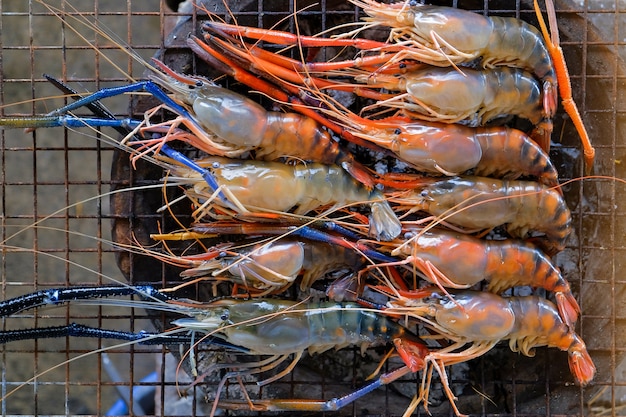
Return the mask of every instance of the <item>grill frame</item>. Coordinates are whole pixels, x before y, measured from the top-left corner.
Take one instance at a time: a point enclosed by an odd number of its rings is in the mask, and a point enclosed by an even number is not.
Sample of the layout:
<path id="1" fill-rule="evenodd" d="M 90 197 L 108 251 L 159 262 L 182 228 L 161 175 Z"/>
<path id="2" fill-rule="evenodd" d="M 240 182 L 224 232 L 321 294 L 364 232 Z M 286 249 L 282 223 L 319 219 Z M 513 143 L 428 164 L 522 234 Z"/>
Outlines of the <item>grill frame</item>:
<path id="1" fill-rule="evenodd" d="M 620 415 L 626 383 L 619 371 L 624 354 L 619 330 L 624 328 L 624 306 L 620 304 L 625 282 L 618 277 L 626 246 L 623 240 L 626 222 L 619 194 L 624 186 L 607 180 L 576 182 L 564 187 L 577 229 L 565 252 L 555 258 L 572 284 L 584 310 L 578 328 L 599 365 L 599 375 L 585 390 L 567 386 L 571 378 L 565 373 L 546 372 L 540 381 L 518 380 L 515 372 L 510 379 L 492 382 L 487 372 L 503 357 L 512 369 L 540 365 L 548 369 L 563 363 L 563 352 L 541 350 L 537 359 L 516 358 L 505 346 L 476 365 L 482 370 L 480 390 L 492 392 L 503 388 L 509 409 L 498 410 L 499 415 L 580 415 L 608 410 L 608 415 Z M 0 187 L 2 195 L 1 241 L 12 235 L 15 224 L 28 225 L 75 201 L 105 192 L 109 188 L 142 182 L 131 169 L 128 182 L 119 183 L 106 172 L 114 157 L 110 147 L 59 128 L 52 133 L 41 130 L 29 135 L 16 131 L 0 131 L 2 160 Z M 625 29 L 626 4 L 618 0 L 574 5 L 564 1 L 556 2 L 564 48 L 574 87 L 574 95 L 598 151 L 597 174 L 626 179 L 621 161 L 626 150 L 625 107 L 617 100 L 626 87 L 623 61 L 626 54 Z M 74 38 L 68 28 L 34 2 L 25 11 L 17 1 L 0 4 L 0 28 L 5 35 L 0 40 L 0 100 L 3 105 L 16 102 L 15 88 L 22 86 L 27 97 L 45 97 L 56 93 L 38 73 L 41 67 L 71 84 L 90 91 L 128 81 L 93 52 L 93 73 L 78 66 L 73 57 L 85 54 L 92 56 L 91 49 Z M 66 233 L 38 228 L 11 239 L 8 243 L 40 252 L 32 254 L 5 247 L 2 252 L 0 294 L 5 299 L 42 288 L 109 282 L 101 274 L 123 279 L 114 266 L 119 251 L 100 242 Z M 129 383 L 110 383 L 96 355 L 89 366 L 84 362 L 62 366 L 61 372 L 42 376 L 0 404 L 2 414 L 83 414 L 103 414 L 116 397 L 115 386 Z M 103 4 L 97 1 L 92 6 L 100 20 L 121 23 L 119 30 L 125 41 L 148 57 L 160 49 L 179 51 L 181 38 L 167 38 L 178 15 L 168 11 L 162 2 L 158 11 L 143 10 L 128 0 Z M 3 393 L 47 367 L 49 360 L 56 363 L 103 346 L 99 341 L 60 340 L 27 342 L 0 347 L 0 359 L 8 368 L 2 375 Z M 2 328 L 50 326 L 71 321 L 139 330 L 149 325 L 145 312 L 138 310 L 123 314 L 108 308 L 86 309 L 82 306 L 47 309 L 2 320 Z M 47 222 L 63 230 L 77 231 L 89 227 L 89 234 L 111 240 L 109 222 L 124 216 L 109 210 L 105 200 L 74 207 L 70 212 L 55 213 Z M 562 142 L 552 152 L 564 181 L 583 175 L 574 127 L 558 114 L 554 132 L 564 131 Z M 167 350 L 141 347 L 114 349 L 112 355 L 127 380 L 137 383 L 152 367 L 153 355 L 164 359 Z M 534 13 L 526 2 L 516 1 L 513 9 L 500 8 L 500 2 L 454 0 L 446 5 L 471 9 L 480 13 L 515 16 L 534 23 Z M 237 13 L 246 24 L 264 26 L 294 10 L 290 1 L 268 5 L 259 0 L 255 10 Z M 369 397 L 344 412 L 351 415 L 394 415 L 388 411 L 376 414 L 367 409 L 368 401 L 394 402 L 394 386 L 383 391 L 382 397 Z M 54 103 L 0 108 L 1 115 L 40 114 L 61 104 Z M 321 30 L 326 29 L 328 16 L 334 13 L 358 16 L 357 9 L 329 12 L 330 0 L 322 0 L 320 8 L 302 14 L 320 16 Z M 46 20 L 61 33 L 59 44 L 49 45 L 55 36 L 40 33 L 38 22 Z M 8 63 L 26 56 L 30 75 L 14 75 Z M 520 387 L 530 386 L 546 395 L 544 400 L 523 401 Z M 130 115 L 126 98 L 109 105 L 119 117 Z M 121 58 L 125 69 L 139 79 L 143 70 L 129 58 Z M 153 20 L 154 34 L 144 42 L 140 22 L 144 19 Z M 133 214 L 131 229 L 141 220 L 166 221 L 161 215 Z M 471 414 L 492 415 L 487 400 L 476 395 L 479 407 Z M 198 389 L 198 399 L 191 402 L 190 414 L 203 413 L 202 390 Z M 21 378 L 11 378 L 14 367 L 24 368 L 23 362 L 30 365 Z M 96 45 L 106 54 L 116 54 L 113 48 L 100 39 Z M 73 261 L 95 269 L 98 273 L 87 273 L 67 261 Z M 191 27 L 197 27 L 197 15 L 192 9 L 188 16 Z M 322 391 L 332 392 L 333 381 L 322 381 Z M 94 173 L 81 169 L 87 159 L 96 168 Z M 448 415 L 445 408 L 432 407 L 435 415 Z M 610 298 L 608 303 L 593 302 L 596 295 Z M 562 397 L 571 397 L 573 406 L 563 407 Z M 161 408 L 169 401 L 165 394 L 158 395 Z M 25 40 L 14 26 L 28 28 Z M 613 32 L 602 25 L 613 17 Z M 64 402 L 50 405 L 50 398 L 58 399 L 62 393 Z M 297 386 L 298 378 L 285 381 L 286 386 Z M 88 367 L 95 367 L 93 377 L 85 375 Z M 16 196 L 33 195 L 33 199 L 18 200 Z M 130 255 L 129 264 L 142 263 Z M 165 385 L 173 387 L 175 382 L 170 378 Z M 354 384 L 354 377 L 341 388 Z M 351 351 L 354 365 L 358 356 Z M 601 9 L 612 4 L 615 10 Z M 192 61 L 193 71 L 200 65 Z M 591 22 L 599 22 L 600 31 Z"/>

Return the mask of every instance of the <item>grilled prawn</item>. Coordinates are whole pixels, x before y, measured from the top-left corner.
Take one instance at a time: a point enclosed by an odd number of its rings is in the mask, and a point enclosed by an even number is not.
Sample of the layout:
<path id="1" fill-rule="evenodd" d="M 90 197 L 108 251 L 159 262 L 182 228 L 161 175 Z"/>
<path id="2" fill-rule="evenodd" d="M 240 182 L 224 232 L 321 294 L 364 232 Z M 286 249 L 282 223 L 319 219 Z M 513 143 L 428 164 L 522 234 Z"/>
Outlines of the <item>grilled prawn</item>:
<path id="1" fill-rule="evenodd" d="M 555 292 L 558 310 L 563 321 L 573 329 L 581 309 L 571 291 L 570 285 L 548 257 L 534 245 L 515 240 L 485 240 L 458 233 L 440 230 L 432 231 L 416 230 L 413 236 L 392 251 L 392 255 L 396 256 L 400 255 L 406 259 L 402 262 L 418 267 L 429 281 L 441 286 L 460 289 L 469 287 L 484 280 L 488 282 L 487 290 L 498 294 L 514 286 L 527 285 Z"/>
<path id="2" fill-rule="evenodd" d="M 178 132 L 179 137 L 183 137 L 194 146 L 215 156 L 238 157 L 247 152 L 254 151 L 257 159 L 272 161 L 283 157 L 294 158 L 328 164 L 337 164 L 368 186 L 372 185 L 367 171 L 355 160 L 351 153 L 344 151 L 320 125 L 309 117 L 295 113 L 268 112 L 262 106 L 246 97 L 219 86 L 203 77 L 197 76 L 184 76 L 173 71 L 158 60 L 153 60 L 163 72 L 152 71 L 151 79 L 164 88 L 174 93 L 174 98 L 186 105 L 204 131 L 193 129 L 194 136 Z M 147 126 L 145 130 L 155 130 Z M 168 140 L 167 136 L 159 140 Z M 178 136 L 170 135 L 170 139 Z"/>
<path id="3" fill-rule="evenodd" d="M 313 282 L 330 272 L 346 267 L 358 270 L 364 260 L 356 252 L 340 246 L 311 241 L 282 238 L 274 241 L 255 244 L 249 247 L 237 248 L 213 248 L 202 254 L 180 256 L 165 260 L 186 268 L 180 275 L 185 278 L 206 276 L 207 275 L 228 277 L 232 282 L 244 285 L 248 290 L 259 291 L 262 295 L 270 292 L 286 290 L 301 274 L 300 289 L 306 291 Z"/>
<path id="4" fill-rule="evenodd" d="M 555 347 L 568 352 L 570 369 L 577 382 L 584 386 L 593 379 L 596 369 L 583 341 L 561 318 L 556 308 L 549 300 L 536 296 L 514 297 L 502 297 L 492 293 L 475 291 L 452 291 L 447 295 L 436 289 L 424 289 L 414 292 L 411 297 L 403 297 L 389 302 L 387 312 L 391 314 L 404 314 L 421 320 L 427 318 L 425 322 L 438 332 L 456 342 L 454 348 L 467 343 L 473 343 L 471 347 L 461 352 L 451 352 L 446 355 L 443 351 L 437 352 L 438 357 L 446 364 L 456 363 L 484 354 L 500 341 L 508 339 L 511 349 L 533 357 L 533 348 L 542 346 Z"/>
<path id="5" fill-rule="evenodd" d="M 294 214 L 303 215 L 319 207 L 327 205 L 368 204 L 371 210 L 369 227 L 371 236 L 383 240 L 391 240 L 401 233 L 401 225 L 382 193 L 376 190 L 368 190 L 336 166 L 311 163 L 306 165 L 289 165 L 273 162 L 231 160 L 222 158 L 208 158 L 203 161 L 196 161 L 199 165 L 209 169 L 228 198 L 238 203 L 238 210 L 243 213 L 256 212 L 286 212 L 295 208 Z M 199 173 L 181 166 L 171 168 L 174 175 L 170 180 L 190 187 L 185 192 L 199 206 L 194 215 L 198 220 L 206 215 L 206 207 L 214 203 L 212 193 Z"/>
<path id="6" fill-rule="evenodd" d="M 291 371 L 306 350 L 312 354 L 354 345 L 365 349 L 369 346 L 393 343 L 404 362 L 405 366 L 380 378 L 375 386 L 386 384 L 410 372 L 416 372 L 424 368 L 429 350 L 419 338 L 388 318 L 384 314 L 367 311 L 355 304 L 330 302 L 316 303 L 300 303 L 291 301 L 271 299 L 241 301 L 225 299 L 203 305 L 204 311 L 197 309 L 195 317 L 176 320 L 174 324 L 190 330 L 204 332 L 215 335 L 229 343 L 249 349 L 249 354 L 268 355 L 268 359 L 253 364 L 233 364 L 228 367 L 236 370 L 226 374 L 220 385 L 214 405 L 214 410 L 218 403 L 220 389 L 226 379 L 270 369 L 284 362 L 293 354 L 291 364 L 274 376 L 258 383 L 263 385 L 282 377 Z M 326 401 L 304 400 L 260 400 L 252 402 L 222 401 L 221 407 L 235 409 L 248 409 L 254 404 L 255 410 L 276 411 L 296 410 L 305 411 L 328 411 L 335 410 L 355 400 L 357 396 L 349 395 L 343 398 Z"/>
<path id="7" fill-rule="evenodd" d="M 531 232 L 540 232 L 546 236 L 533 239 L 551 255 L 563 249 L 572 228 L 570 212 L 562 196 L 558 191 L 543 186 L 535 182 L 499 180 L 488 178 L 467 176 L 432 181 L 427 185 L 408 192 L 390 193 L 390 201 L 398 203 L 412 210 L 422 210 L 452 224 L 471 229 L 488 229 L 504 225 L 512 236 L 524 239 Z"/>

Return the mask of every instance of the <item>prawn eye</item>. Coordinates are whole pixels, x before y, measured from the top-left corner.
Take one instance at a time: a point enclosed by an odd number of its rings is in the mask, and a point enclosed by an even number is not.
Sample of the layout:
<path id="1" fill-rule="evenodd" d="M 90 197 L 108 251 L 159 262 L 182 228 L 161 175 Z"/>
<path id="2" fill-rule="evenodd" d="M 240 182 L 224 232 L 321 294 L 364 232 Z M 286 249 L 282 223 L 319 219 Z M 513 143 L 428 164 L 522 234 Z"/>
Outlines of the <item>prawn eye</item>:
<path id="1" fill-rule="evenodd" d="M 198 88 L 203 86 L 203 82 L 199 80 L 197 82 L 196 80 L 195 86 L 198 87 Z"/>
<path id="2" fill-rule="evenodd" d="M 396 135 L 400 135 L 401 134 L 401 130 L 400 128 L 396 128 L 394 131 L 395 136 Z"/>
<path id="3" fill-rule="evenodd" d="M 226 311 L 224 312 L 220 315 L 220 319 L 223 321 L 227 321 L 229 318 L 229 313 L 230 312 Z"/>
<path id="4" fill-rule="evenodd" d="M 420 196 L 423 197 L 427 197 L 429 193 L 427 190 L 423 190 L 420 192 Z"/>
<path id="5" fill-rule="evenodd" d="M 424 297 L 424 302 L 428 303 L 432 303 L 439 304 L 443 301 L 447 301 L 447 298 L 442 297 L 442 295 L 435 292 L 428 295 L 430 296 Z"/>
<path id="6" fill-rule="evenodd" d="M 213 168 L 216 169 L 220 167 L 220 163 L 216 161 L 217 162 L 213 162 L 212 165 Z"/>
<path id="7" fill-rule="evenodd" d="M 438 185 L 440 189 L 445 190 L 454 190 L 458 185 L 456 182 L 452 181 L 445 181 Z"/>

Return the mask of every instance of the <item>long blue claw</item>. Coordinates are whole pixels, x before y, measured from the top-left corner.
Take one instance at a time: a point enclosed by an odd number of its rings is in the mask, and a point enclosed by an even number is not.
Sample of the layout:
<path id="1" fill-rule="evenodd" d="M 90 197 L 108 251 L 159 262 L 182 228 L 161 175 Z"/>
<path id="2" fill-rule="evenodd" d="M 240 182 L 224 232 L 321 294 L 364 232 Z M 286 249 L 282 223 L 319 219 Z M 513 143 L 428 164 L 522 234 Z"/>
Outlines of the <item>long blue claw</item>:
<path id="1" fill-rule="evenodd" d="M 63 326 L 1 331 L 0 332 L 0 344 L 4 344 L 16 341 L 50 338 L 69 337 L 84 337 L 119 340 L 133 342 L 144 345 L 156 345 L 193 344 L 193 338 L 187 334 L 166 334 L 142 331 L 136 333 L 130 332 L 97 328 L 74 323 Z M 248 349 L 225 341 L 216 337 L 202 339 L 202 344 L 218 346 L 236 351 L 242 353 L 249 353 Z"/>
<path id="2" fill-rule="evenodd" d="M 294 228 L 293 234 L 302 237 L 312 240 L 326 243 L 339 245 L 347 248 L 354 249 L 355 244 L 349 242 L 337 237 L 310 227 L 300 227 L 298 228 Z M 387 255 L 370 248 L 362 244 L 356 244 L 356 248 L 369 258 L 376 261 L 388 263 L 393 263 L 398 261 L 398 259 Z"/>
<path id="3" fill-rule="evenodd" d="M 62 115 L 64 116 L 49 116 L 33 117 L 11 118 L 0 118 L 0 126 L 11 128 L 39 128 L 58 127 L 77 128 L 89 126 L 92 127 L 104 127 L 123 128 L 130 131 L 140 125 L 140 121 L 128 118 L 122 119 L 105 119 L 89 117 L 81 117 Z"/>
<path id="4" fill-rule="evenodd" d="M 220 187 L 212 173 L 209 170 L 202 167 L 197 164 L 192 160 L 180 152 L 172 148 L 165 143 L 161 148 L 161 152 L 170 158 L 174 160 L 183 164 L 193 170 L 201 174 L 202 177 L 209 186 L 211 187 L 212 191 L 216 191 Z M 218 194 L 219 198 L 223 200 L 224 202 L 228 202 L 228 200 L 221 190 Z"/>
<path id="5" fill-rule="evenodd" d="M 320 221 L 315 223 L 315 225 L 320 227 L 321 229 L 329 231 L 334 232 L 343 236 L 350 240 L 357 241 L 362 238 L 362 236 L 340 225 L 333 221 Z"/>
<path id="6" fill-rule="evenodd" d="M 47 116 L 59 116 L 76 109 L 101 100 L 107 98 L 131 92 L 145 91 L 152 95 L 164 104 L 175 113 L 190 120 L 198 129 L 203 130 L 194 117 L 183 107 L 170 98 L 158 85 L 151 81 L 142 81 L 122 86 L 105 88 L 93 93 L 65 106 L 48 113 Z"/>
<path id="7" fill-rule="evenodd" d="M 94 287 L 90 286 L 84 287 L 79 286 L 55 289 L 48 289 L 28 294 L 11 299 L 0 301 L 0 317 L 7 317 L 20 312 L 34 308 L 47 305 L 56 305 L 80 299 L 90 299 L 108 297 L 132 295 L 140 295 L 162 301 L 170 300 L 170 297 L 160 292 L 153 287 L 148 285 L 141 286 L 106 286 Z"/>
<path id="8" fill-rule="evenodd" d="M 0 118 L 0 126 L 12 128 L 29 128 L 62 127 L 76 128 L 88 126 L 95 127 L 110 127 L 118 129 L 125 129 L 129 132 L 140 125 L 141 121 L 128 118 L 122 119 L 116 119 L 98 102 L 103 99 L 130 92 L 145 91 L 151 94 L 180 116 L 185 117 L 199 129 L 203 130 L 197 121 L 186 109 L 175 102 L 157 85 L 151 81 L 143 81 L 127 85 L 102 89 L 53 111 L 42 117 L 6 118 Z M 184 155 L 174 150 L 167 145 L 163 145 L 162 150 L 169 157 L 200 173 L 205 181 L 215 192 L 219 187 L 217 181 L 209 170 L 200 167 Z M 66 113 L 84 106 L 88 107 L 100 117 L 88 118 L 71 116 Z M 64 91 L 74 93 L 71 89 L 61 82 L 52 78 L 52 82 Z M 221 191 L 218 195 L 225 203 L 229 202 Z"/>
<path id="9" fill-rule="evenodd" d="M 327 400 L 292 399 L 288 400 L 276 399 L 271 399 L 253 400 L 248 402 L 233 400 L 222 400 L 218 403 L 222 408 L 237 410 L 249 409 L 250 403 L 254 406 L 256 410 L 265 411 L 311 411 L 315 412 L 330 411 L 336 411 L 364 396 L 376 389 L 389 383 L 410 372 L 407 367 L 403 367 L 382 375 L 376 380 L 344 396 Z"/>
<path id="10" fill-rule="evenodd" d="M 136 285 L 134 286 L 85 286 L 57 288 L 43 290 L 6 300 L 0 302 L 0 317 L 8 317 L 17 313 L 38 307 L 59 305 L 77 300 L 84 300 L 133 295 L 139 295 L 148 301 L 165 302 L 172 300 L 170 296 L 159 291 L 151 285 Z M 137 333 L 102 329 L 72 323 L 65 326 L 16 330 L 0 331 L 0 344 L 21 340 L 26 340 L 42 338 L 71 337 L 93 337 L 132 341 L 142 344 L 188 344 L 193 343 L 194 337 L 187 333 L 167 333 L 163 334 L 141 331 Z M 201 343 L 214 345 L 232 349 L 239 352 L 248 353 L 249 349 L 230 343 L 217 337 L 202 338 Z M 146 309 L 149 304 L 141 304 Z"/>

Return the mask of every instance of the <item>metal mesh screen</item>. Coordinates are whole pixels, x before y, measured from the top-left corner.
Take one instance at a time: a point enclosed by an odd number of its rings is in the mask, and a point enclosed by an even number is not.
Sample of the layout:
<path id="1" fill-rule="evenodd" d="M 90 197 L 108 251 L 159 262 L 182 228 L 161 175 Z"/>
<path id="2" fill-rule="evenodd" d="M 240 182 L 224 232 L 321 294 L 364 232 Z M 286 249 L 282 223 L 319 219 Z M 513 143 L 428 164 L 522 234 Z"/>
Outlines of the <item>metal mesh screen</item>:
<path id="1" fill-rule="evenodd" d="M 475 415 L 623 415 L 626 402 L 626 330 L 625 281 L 621 274 L 626 258 L 625 185 L 605 178 L 570 182 L 563 188 L 576 225 L 566 249 L 554 259 L 572 286 L 584 312 L 577 327 L 599 369 L 595 381 L 584 389 L 572 385 L 564 352 L 539 349 L 535 358 L 526 358 L 509 351 L 507 346 L 452 372 L 452 386 L 459 398 L 459 409 Z M 108 192 L 137 183 L 136 173 L 129 169 L 127 180 L 110 173 L 114 156 L 113 149 L 99 141 L 99 131 L 54 128 L 27 134 L 20 130 L 2 130 L 0 165 L 1 220 L 0 297 L 5 299 L 44 288 L 123 281 L 111 244 L 111 221 L 125 216 L 110 209 Z M 106 351 L 122 379 L 113 382 L 98 350 L 112 343 L 95 340 L 60 339 L 10 343 L 0 347 L 1 415 L 40 415 L 105 414 L 119 397 L 117 387 L 140 386 L 142 378 L 156 371 L 160 383 L 147 382 L 142 385 L 167 386 L 175 395 L 157 389 L 156 414 L 201 415 L 208 411 L 203 389 L 193 387 L 181 401 L 175 393 L 176 377 L 163 362 L 176 362 L 165 349 L 122 345 Z M 0 3 L 0 115 L 17 117 L 45 113 L 66 103 L 58 91 L 41 76 L 48 72 L 83 93 L 128 82 L 128 75 L 140 80 L 144 69 L 117 48 L 67 17 L 65 23 L 37 1 L 5 0 Z M 626 179 L 626 76 L 626 3 L 622 0 L 560 0 L 556 2 L 562 44 L 572 78 L 574 95 L 597 151 L 595 174 Z M 70 16 L 82 13 L 108 27 L 147 59 L 163 48 L 172 56 L 185 53 L 183 39 L 197 24 L 196 8 L 188 6 L 182 20 L 159 1 L 100 1 L 67 3 L 46 1 Z M 136 330 L 152 328 L 143 311 L 100 307 L 70 306 L 31 312 L 2 320 L 1 328 L 42 327 L 77 322 L 110 328 Z M 348 356 L 331 356 L 320 372 L 308 369 L 280 381 L 287 395 L 315 393 L 328 398 L 362 384 L 360 354 L 350 351 Z M 401 415 L 418 385 L 414 377 L 380 390 L 342 411 L 340 415 Z M 563 181 L 579 178 L 583 172 L 577 135 L 568 118 L 559 112 L 555 121 L 555 146 L 551 153 Z M 306 4 L 260 0 L 231 7 L 241 24 L 270 27 Z M 493 1 L 455 0 L 438 4 L 469 9 L 490 15 L 513 16 L 536 23 L 531 3 L 523 0 Z M 359 17 L 354 7 L 323 0 L 305 12 L 323 31 L 338 16 Z M 107 107 L 122 118 L 132 113 L 127 96 L 106 100 Z M 435 384 L 431 409 L 434 415 L 451 415 Z M 129 213 L 130 231 L 145 218 L 163 222 L 161 215 Z M 149 270 L 132 254 L 127 261 L 134 266 L 130 274 Z M 156 266 L 149 274 L 164 274 L 166 269 Z M 334 373 L 339 366 L 349 369 L 344 373 Z M 293 28 L 293 21 L 286 20 L 285 29 Z M 97 46 L 97 52 L 86 44 L 85 39 Z M 133 403 L 139 394 L 131 394 Z"/>

